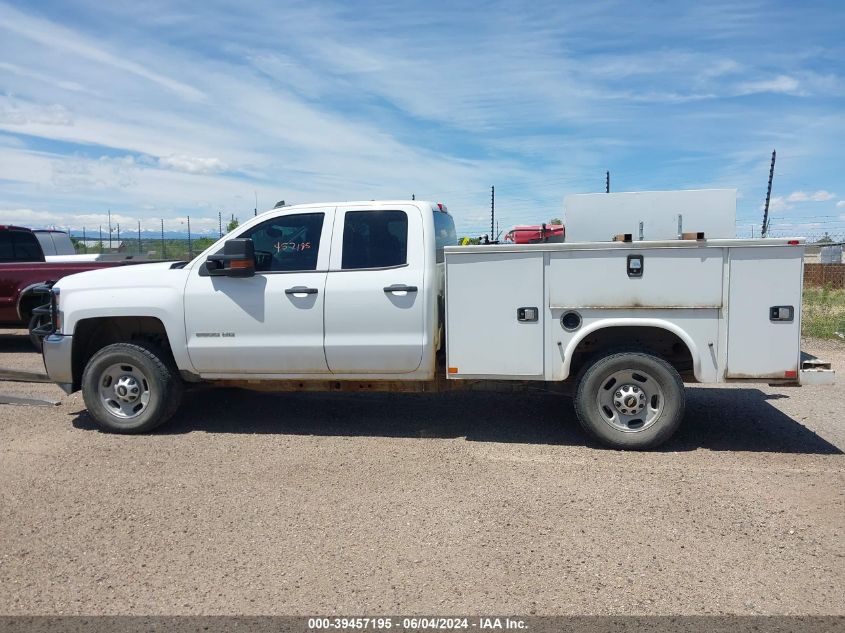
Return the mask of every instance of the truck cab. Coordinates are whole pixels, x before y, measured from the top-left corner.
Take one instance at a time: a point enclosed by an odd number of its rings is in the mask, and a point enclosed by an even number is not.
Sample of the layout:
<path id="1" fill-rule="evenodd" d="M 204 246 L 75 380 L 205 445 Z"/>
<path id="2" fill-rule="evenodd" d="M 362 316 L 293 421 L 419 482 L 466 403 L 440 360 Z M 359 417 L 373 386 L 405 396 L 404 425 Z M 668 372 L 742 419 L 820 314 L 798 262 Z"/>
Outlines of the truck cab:
<path id="1" fill-rule="evenodd" d="M 192 371 L 205 379 L 236 378 L 246 374 L 255 377 L 312 377 L 316 375 L 375 378 L 402 375 L 406 378 L 425 380 L 433 378 L 434 356 L 441 338 L 437 299 L 443 296 L 443 246 L 455 240 L 454 225 L 449 214 L 436 205 L 408 201 L 288 207 L 259 216 L 227 237 L 252 240 L 256 271 L 248 278 L 214 273 L 214 253 L 223 253 L 219 243 L 186 267 L 184 318 L 187 353 Z"/>
<path id="2" fill-rule="evenodd" d="M 120 271 L 100 271 L 61 281 L 54 290 L 56 332 L 44 340 L 44 359 L 49 374 L 67 393 L 83 388 L 92 357 L 113 344 L 127 344 L 157 349 L 174 375 L 188 381 L 293 381 L 302 380 L 431 381 L 435 376 L 436 354 L 443 344 L 444 247 L 457 243 L 453 221 L 444 205 L 418 201 L 371 201 L 288 206 L 260 214 L 215 243 L 191 262 L 142 264 Z M 93 409 L 125 417 L 126 426 L 136 426 L 139 411 L 125 412 L 103 398 Z M 240 258 L 229 251 L 249 246 Z"/>

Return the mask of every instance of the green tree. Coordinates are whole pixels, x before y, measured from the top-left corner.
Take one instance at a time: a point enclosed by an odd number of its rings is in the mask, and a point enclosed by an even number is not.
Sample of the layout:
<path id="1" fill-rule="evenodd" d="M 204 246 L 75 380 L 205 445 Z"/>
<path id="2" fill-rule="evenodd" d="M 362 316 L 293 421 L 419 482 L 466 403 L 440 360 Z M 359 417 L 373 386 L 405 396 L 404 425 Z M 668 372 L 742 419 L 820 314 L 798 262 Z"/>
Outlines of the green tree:
<path id="1" fill-rule="evenodd" d="M 193 249 L 196 254 L 204 250 L 213 244 L 215 240 L 211 238 L 207 237 L 203 237 L 196 239 L 193 243 Z"/>
<path id="2" fill-rule="evenodd" d="M 563 223 L 561 219 L 559 218 L 554 218 L 550 220 L 549 224 L 552 225 L 562 225 Z"/>
<path id="3" fill-rule="evenodd" d="M 227 224 L 227 232 L 231 232 L 239 226 L 239 222 L 237 218 L 236 218 L 233 214 L 231 219 Z"/>

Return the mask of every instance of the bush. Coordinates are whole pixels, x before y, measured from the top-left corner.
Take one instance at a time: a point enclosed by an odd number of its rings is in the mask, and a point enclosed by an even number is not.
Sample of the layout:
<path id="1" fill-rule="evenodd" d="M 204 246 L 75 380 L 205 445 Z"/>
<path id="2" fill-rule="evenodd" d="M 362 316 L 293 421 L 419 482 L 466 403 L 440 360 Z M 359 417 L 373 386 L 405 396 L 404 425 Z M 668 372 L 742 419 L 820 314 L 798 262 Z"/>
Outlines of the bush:
<path id="1" fill-rule="evenodd" d="M 845 290 L 832 290 L 830 284 L 826 284 L 823 288 L 804 288 L 802 311 L 802 335 L 811 337 L 828 338 L 845 338 Z"/>

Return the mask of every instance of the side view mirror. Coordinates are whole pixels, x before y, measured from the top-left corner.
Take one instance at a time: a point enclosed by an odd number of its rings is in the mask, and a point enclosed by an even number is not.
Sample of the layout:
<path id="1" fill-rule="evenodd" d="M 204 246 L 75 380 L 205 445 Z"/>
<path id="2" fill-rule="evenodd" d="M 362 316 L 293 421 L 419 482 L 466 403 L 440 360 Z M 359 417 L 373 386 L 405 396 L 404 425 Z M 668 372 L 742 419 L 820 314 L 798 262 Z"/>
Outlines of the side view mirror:
<path id="1" fill-rule="evenodd" d="M 255 272 L 254 240 L 247 238 L 236 238 L 225 241 L 222 253 L 209 255 L 205 264 L 206 270 L 210 276 L 249 277 L 254 276 Z"/>

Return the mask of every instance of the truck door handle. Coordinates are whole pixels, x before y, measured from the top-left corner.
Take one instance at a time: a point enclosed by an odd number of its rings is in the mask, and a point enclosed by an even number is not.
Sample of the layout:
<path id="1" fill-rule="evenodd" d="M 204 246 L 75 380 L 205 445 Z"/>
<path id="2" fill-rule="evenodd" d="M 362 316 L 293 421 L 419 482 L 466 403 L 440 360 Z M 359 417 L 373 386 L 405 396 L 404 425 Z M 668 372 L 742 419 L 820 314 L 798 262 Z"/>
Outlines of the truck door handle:
<path id="1" fill-rule="evenodd" d="M 410 286 L 402 284 L 394 284 L 390 286 L 384 287 L 384 292 L 388 293 L 397 292 L 405 292 L 414 293 L 418 291 L 417 286 Z"/>
<path id="2" fill-rule="evenodd" d="M 285 290 L 285 294 L 290 295 L 298 295 L 302 294 L 309 295 L 318 293 L 318 288 L 310 288 L 302 286 L 297 286 Z"/>

